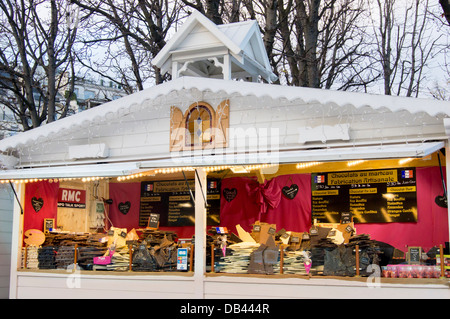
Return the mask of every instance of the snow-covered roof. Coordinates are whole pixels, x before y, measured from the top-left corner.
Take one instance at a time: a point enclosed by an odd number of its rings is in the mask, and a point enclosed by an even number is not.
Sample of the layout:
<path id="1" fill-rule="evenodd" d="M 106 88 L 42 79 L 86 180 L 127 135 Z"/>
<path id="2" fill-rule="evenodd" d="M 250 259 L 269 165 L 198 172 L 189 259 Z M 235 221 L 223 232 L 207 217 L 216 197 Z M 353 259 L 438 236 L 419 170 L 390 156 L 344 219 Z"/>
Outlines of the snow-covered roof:
<path id="1" fill-rule="evenodd" d="M 152 62 L 164 72 L 169 72 L 174 79 L 180 75 L 193 74 L 206 77 L 217 76 L 219 72 L 226 78 L 227 67 L 231 69 L 231 73 L 234 77 L 253 76 L 259 75 L 269 82 L 274 82 L 278 78 L 272 71 L 262 39 L 260 30 L 256 21 L 252 20 L 220 25 L 215 24 L 195 9 L 187 20 L 166 44 Z M 173 62 L 183 64 L 179 67 L 185 66 L 183 70 L 174 68 Z"/>
<path id="2" fill-rule="evenodd" d="M 144 90 L 104 104 L 71 116 L 7 138 L 0 141 L 0 151 L 6 154 L 18 147 L 42 141 L 60 134 L 74 132 L 97 122 L 104 122 L 108 119 L 114 119 L 135 112 L 146 101 L 156 99 L 161 96 L 170 95 L 172 91 L 195 90 L 201 92 L 207 91 L 215 93 L 223 92 L 228 96 L 236 95 L 243 96 L 253 96 L 259 98 L 266 98 L 274 100 L 301 101 L 305 103 L 326 105 L 328 104 L 340 107 L 352 106 L 357 109 L 367 107 L 375 110 L 384 109 L 390 112 L 406 111 L 412 114 L 423 113 L 433 117 L 450 118 L 450 103 L 446 101 L 382 95 L 297 87 L 258 83 L 231 80 L 213 79 L 197 77 L 182 77 L 177 79 L 154 86 Z"/>

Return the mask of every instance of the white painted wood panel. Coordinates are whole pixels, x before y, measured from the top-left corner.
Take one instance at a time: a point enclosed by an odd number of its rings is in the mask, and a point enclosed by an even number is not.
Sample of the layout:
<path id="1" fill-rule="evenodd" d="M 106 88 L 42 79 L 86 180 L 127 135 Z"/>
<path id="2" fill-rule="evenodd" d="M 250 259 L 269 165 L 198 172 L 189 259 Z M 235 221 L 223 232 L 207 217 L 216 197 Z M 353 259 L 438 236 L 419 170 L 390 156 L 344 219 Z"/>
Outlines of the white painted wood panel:
<path id="1" fill-rule="evenodd" d="M 223 43 L 218 39 L 210 32 L 206 28 L 201 25 L 197 25 L 186 37 L 177 47 L 177 50 L 196 49 L 206 46 L 210 47 L 214 47 Z"/>
<path id="2" fill-rule="evenodd" d="M 68 273 L 67 275 L 57 274 L 31 274 L 33 273 L 21 274 L 18 272 L 18 281 L 17 298 L 57 298 L 61 299 L 70 298 L 157 298 L 168 298 L 172 299 L 181 298 L 193 298 L 194 294 L 194 277 L 174 276 L 154 276 L 150 275 L 146 276 L 121 276 L 120 274 L 106 275 L 82 275 L 78 277 L 77 273 Z"/>
<path id="3" fill-rule="evenodd" d="M 450 290 L 446 284 L 396 284 L 382 283 L 377 287 L 369 287 L 365 280 L 359 281 L 319 278 L 308 279 L 288 278 L 274 278 L 230 277 L 204 277 L 199 281 L 195 282 L 194 277 L 174 276 L 123 276 L 119 274 L 111 275 L 82 275 L 78 287 L 72 288 L 67 284 L 73 274 L 64 275 L 60 274 L 24 273 L 18 272 L 18 281 L 17 298 L 56 298 L 60 299 L 69 298 L 122 298 L 189 299 L 193 299 L 196 289 L 200 291 L 204 285 L 204 295 L 199 298 L 234 299 L 242 299 L 246 298 L 255 299 L 287 299 L 291 298 L 300 299 L 342 299 L 356 298 L 360 299 L 395 298 L 446 299 L 450 298 Z"/>
<path id="4" fill-rule="evenodd" d="M 9 297 L 10 272 L 11 250 L 12 232 L 13 202 L 14 198 L 10 186 L 5 184 L 6 185 L 0 185 L 0 299 L 5 299 Z"/>
<path id="5" fill-rule="evenodd" d="M 242 278 L 223 279 L 211 278 L 205 278 L 205 298 L 233 298 L 242 299 L 246 298 L 261 299 L 266 299 L 278 298 L 282 299 L 295 298 L 306 299 L 310 298 L 319 299 L 349 299 L 353 298 L 357 299 L 398 298 L 441 298 L 446 299 L 450 298 L 450 289 L 445 285 L 420 285 L 382 284 L 378 287 L 370 287 L 364 282 L 358 282 L 342 280 L 326 279 L 296 279 L 292 278 L 280 279 L 268 279 Z"/>

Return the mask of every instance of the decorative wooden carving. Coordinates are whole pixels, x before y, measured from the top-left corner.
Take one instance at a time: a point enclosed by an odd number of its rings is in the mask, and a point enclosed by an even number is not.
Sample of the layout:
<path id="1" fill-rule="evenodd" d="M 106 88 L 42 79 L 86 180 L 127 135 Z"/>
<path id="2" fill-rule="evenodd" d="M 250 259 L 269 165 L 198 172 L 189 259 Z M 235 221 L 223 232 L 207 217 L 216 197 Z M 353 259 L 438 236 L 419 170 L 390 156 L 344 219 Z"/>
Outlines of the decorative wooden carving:
<path id="1" fill-rule="evenodd" d="M 214 138 L 215 112 L 214 108 L 206 102 L 198 102 L 192 104 L 187 110 L 184 115 L 185 127 L 185 149 L 195 149 L 214 148 Z"/>
<path id="2" fill-rule="evenodd" d="M 172 105 L 171 109 L 170 126 L 170 151 L 178 151 L 182 149 L 182 144 L 185 138 L 184 121 L 183 112 L 178 108 Z"/>
<path id="3" fill-rule="evenodd" d="M 171 106 L 170 127 L 170 151 L 176 151 L 211 148 L 227 147 L 228 143 L 229 111 L 229 100 L 224 100 L 218 106 L 216 112 L 212 106 L 205 102 L 198 102 L 191 104 L 184 114 L 177 106 Z"/>
<path id="4" fill-rule="evenodd" d="M 218 105 L 216 113 L 216 121 L 215 125 L 216 129 L 215 140 L 215 148 L 224 148 L 228 146 L 228 139 L 229 117 L 229 111 L 230 113 L 229 104 L 229 100 L 224 100 Z"/>

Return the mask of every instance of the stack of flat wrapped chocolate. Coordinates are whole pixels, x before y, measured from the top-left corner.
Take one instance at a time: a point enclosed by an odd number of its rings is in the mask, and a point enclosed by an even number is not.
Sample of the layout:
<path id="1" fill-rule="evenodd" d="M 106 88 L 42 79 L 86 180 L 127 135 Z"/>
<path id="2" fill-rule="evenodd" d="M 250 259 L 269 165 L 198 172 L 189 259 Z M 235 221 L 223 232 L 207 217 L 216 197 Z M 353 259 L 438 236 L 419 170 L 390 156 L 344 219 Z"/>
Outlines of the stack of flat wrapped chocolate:
<path id="1" fill-rule="evenodd" d="M 279 248 L 276 246 L 275 241 L 273 236 L 268 236 L 265 241 L 265 243 L 261 243 L 258 248 L 251 253 L 249 266 L 248 271 L 249 274 L 268 274 L 266 275 L 274 274 L 274 268 L 278 264 L 279 260 Z"/>
<path id="2" fill-rule="evenodd" d="M 334 234 L 330 235 L 332 232 L 330 228 L 316 227 L 314 235 L 311 235 L 312 272 L 314 275 L 337 276 L 352 276 L 356 275 L 356 258 L 355 249 L 357 244 L 359 247 L 359 261 L 360 275 L 363 276 L 367 275 L 366 270 L 370 264 L 378 264 L 378 249 L 375 241 L 371 240 L 369 235 L 365 234 L 357 235 L 351 237 L 345 242 L 340 242 L 336 243 L 336 238 Z"/>
<path id="3" fill-rule="evenodd" d="M 153 246 L 145 240 L 136 247 L 133 253 L 132 266 L 132 270 L 139 271 L 169 271 L 176 270 L 177 264 L 177 251 L 178 245 L 174 241 L 170 240 L 164 235 L 161 239 L 149 238 L 152 242 Z"/>
<path id="4" fill-rule="evenodd" d="M 42 246 L 74 246 L 75 244 L 82 245 L 86 245 L 87 240 L 91 235 L 88 233 L 81 233 L 61 232 L 50 232 L 45 235 L 45 241 Z"/>
<path id="5" fill-rule="evenodd" d="M 327 249 L 332 250 L 338 246 L 328 237 L 328 233 L 330 232 L 331 228 L 312 226 L 310 232 L 310 245 L 312 264 L 311 272 L 315 275 L 322 275 L 325 261 L 325 254 Z"/>
<path id="6" fill-rule="evenodd" d="M 39 248 L 35 246 L 27 246 L 24 250 L 22 256 L 23 260 L 22 264 L 26 267 L 24 268 L 33 269 L 38 269 L 39 264 L 38 255 L 38 250 Z M 26 266 L 25 263 L 25 252 L 27 256 L 26 259 Z"/>
<path id="7" fill-rule="evenodd" d="M 283 274 L 342 276 L 354 276 L 356 272 L 356 257 L 355 250 L 357 244 L 359 248 L 359 255 L 360 275 L 365 277 L 367 267 L 371 264 L 379 264 L 378 256 L 380 252 L 379 245 L 366 234 L 355 235 L 354 223 L 330 224 L 313 224 L 309 232 L 293 232 L 282 229 L 276 232 L 276 224 L 262 223 L 258 221 L 253 226 L 251 233 L 245 232 L 239 224 L 235 227 L 242 242 L 226 245 L 226 254 L 215 258 L 215 271 L 223 273 L 235 273 L 268 274 L 280 273 L 280 243 L 283 247 Z M 210 238 L 207 242 L 214 242 Z"/>
<path id="8" fill-rule="evenodd" d="M 91 246 L 87 246 L 85 247 L 79 247 L 78 250 L 78 254 L 77 263 L 82 269 L 87 270 L 93 270 L 93 265 L 94 267 L 93 261 L 94 257 L 98 257 L 102 256 L 107 252 L 107 248 L 105 246 L 99 247 Z"/>
<path id="9" fill-rule="evenodd" d="M 177 246 L 171 239 L 170 241 L 165 235 L 159 245 L 153 246 L 150 252 L 156 260 L 157 268 L 164 271 L 169 271 L 176 270 L 177 258 Z"/>
<path id="10" fill-rule="evenodd" d="M 219 258 L 215 265 L 215 272 L 232 273 L 269 274 L 273 274 L 276 266 L 279 260 L 279 250 L 275 243 L 276 225 L 257 222 L 253 226 L 251 234 L 247 232 L 239 225 L 236 226 L 240 242 L 232 244 L 226 247 L 226 255 Z"/>
<path id="11" fill-rule="evenodd" d="M 120 271 L 127 271 L 129 268 L 129 250 L 128 246 L 123 246 L 121 247 L 116 249 L 113 253 L 111 257 L 111 263 L 104 265 L 93 264 L 93 270 L 97 270 Z"/>
<path id="12" fill-rule="evenodd" d="M 219 265 L 222 257 L 231 256 L 232 251 L 229 247 L 235 244 L 243 241 L 233 233 L 223 229 L 219 231 L 215 228 L 210 228 L 206 237 L 206 268 L 208 272 L 211 268 L 211 248 L 214 244 L 214 259 L 215 269 Z"/>
<path id="13" fill-rule="evenodd" d="M 350 249 L 355 250 L 357 244 L 359 247 L 359 258 L 360 276 L 367 276 L 371 274 L 367 272 L 367 267 L 372 264 L 376 264 L 379 265 L 380 261 L 379 255 L 383 253 L 380 250 L 379 243 L 375 241 L 370 239 L 370 235 L 366 234 L 363 234 L 351 237 L 349 242 L 346 246 Z"/>
<path id="14" fill-rule="evenodd" d="M 56 268 L 59 269 L 66 269 L 74 263 L 75 246 L 59 246 L 56 253 L 55 260 Z"/>
<path id="15" fill-rule="evenodd" d="M 293 250 L 285 250 L 283 260 L 283 274 L 290 274 L 307 275 L 307 274 L 304 262 L 306 261 L 304 256 L 303 251 L 299 250 L 291 251 Z M 273 269 L 275 273 L 280 273 L 280 263 L 274 265 L 274 269 Z"/>
<path id="16" fill-rule="evenodd" d="M 57 250 L 57 247 L 50 246 L 47 246 L 39 248 L 38 253 L 38 258 L 39 266 L 38 264 L 39 269 L 56 269 L 56 265 L 55 258 Z"/>
<path id="17" fill-rule="evenodd" d="M 349 241 L 348 246 L 354 246 L 359 245 L 359 248 L 365 247 L 369 247 L 373 245 L 375 243 L 370 239 L 370 235 L 366 234 L 359 234 L 361 235 L 356 235 L 351 237 Z"/>
<path id="18" fill-rule="evenodd" d="M 106 247 L 106 234 L 102 233 L 92 233 L 91 235 L 90 233 L 84 244 L 85 246 L 96 247 Z M 78 244 L 83 246 L 83 244 L 82 243 Z"/>
<path id="19" fill-rule="evenodd" d="M 333 249 L 325 249 L 324 264 L 323 271 L 323 275 L 330 276 L 354 276 L 356 272 L 355 267 L 355 256 L 353 253 L 351 248 L 344 245 L 340 245 Z"/>
<path id="20" fill-rule="evenodd" d="M 124 246 L 115 251 L 111 259 L 111 264 L 106 265 L 106 270 L 125 271 L 129 270 L 129 257 L 130 259 L 129 253 L 130 255 L 128 246 Z"/>
<path id="21" fill-rule="evenodd" d="M 147 248 L 147 244 L 144 240 L 138 247 L 134 249 L 132 259 L 132 270 L 135 271 L 146 271 L 148 272 L 155 271 L 157 267 L 156 261 L 154 257 L 152 256 Z"/>
<path id="22" fill-rule="evenodd" d="M 157 245 L 163 242 L 164 238 L 170 241 L 175 241 L 177 237 L 176 233 L 172 231 L 165 231 L 157 229 L 143 229 L 142 228 L 140 237 L 141 241 L 145 240 L 149 245 Z"/>
<path id="23" fill-rule="evenodd" d="M 215 267 L 215 272 L 232 273 L 248 273 L 248 270 L 250 261 L 250 257 L 253 251 L 257 249 L 260 245 L 259 243 L 246 241 L 234 244 L 227 247 L 229 249 L 227 255 L 217 260 Z"/>

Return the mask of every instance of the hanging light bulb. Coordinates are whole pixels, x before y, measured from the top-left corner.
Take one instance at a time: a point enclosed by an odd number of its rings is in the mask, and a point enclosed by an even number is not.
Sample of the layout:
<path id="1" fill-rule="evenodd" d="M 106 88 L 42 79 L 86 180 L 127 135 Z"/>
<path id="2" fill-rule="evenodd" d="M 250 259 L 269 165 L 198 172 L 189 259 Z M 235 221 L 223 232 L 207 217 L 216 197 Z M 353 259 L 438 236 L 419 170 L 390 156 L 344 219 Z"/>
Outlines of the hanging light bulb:
<path id="1" fill-rule="evenodd" d="M 362 163 L 366 161 L 364 160 L 354 160 L 356 161 L 351 161 L 347 162 L 347 166 L 349 167 L 357 165 Z"/>
<path id="2" fill-rule="evenodd" d="M 414 160 L 414 158 L 403 158 L 405 159 L 400 159 L 399 161 L 399 165 L 403 165 L 410 162 Z"/>
<path id="3" fill-rule="evenodd" d="M 297 169 L 303 169 L 319 165 L 320 164 L 322 163 L 320 162 L 308 162 L 306 163 L 298 163 L 296 166 Z"/>

